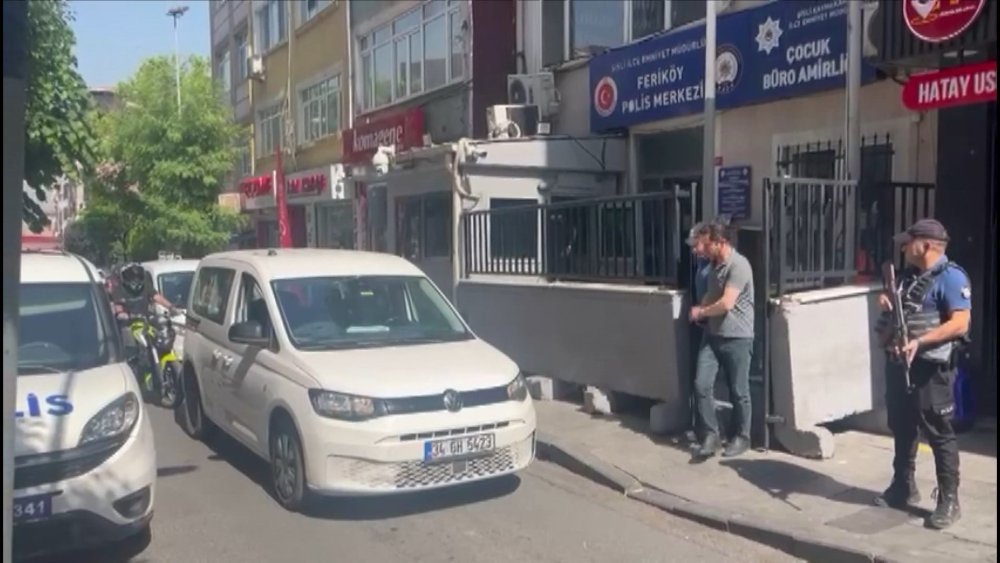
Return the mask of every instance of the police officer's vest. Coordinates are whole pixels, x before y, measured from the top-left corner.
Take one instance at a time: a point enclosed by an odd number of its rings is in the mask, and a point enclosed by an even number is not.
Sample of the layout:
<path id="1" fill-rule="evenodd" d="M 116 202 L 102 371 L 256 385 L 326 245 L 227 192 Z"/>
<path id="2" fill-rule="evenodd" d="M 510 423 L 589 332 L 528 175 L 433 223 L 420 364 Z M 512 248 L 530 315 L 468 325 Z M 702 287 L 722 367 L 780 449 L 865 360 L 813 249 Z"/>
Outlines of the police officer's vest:
<path id="1" fill-rule="evenodd" d="M 916 339 L 928 333 L 942 324 L 942 318 L 943 312 L 936 307 L 925 307 L 925 299 L 934 286 L 936 278 L 950 267 L 961 269 L 958 265 L 952 262 L 947 262 L 936 266 L 929 271 L 918 274 L 910 273 L 901 280 L 902 299 L 909 340 Z M 927 361 L 938 363 L 951 363 L 959 347 L 965 339 L 958 339 L 920 348 L 919 357 Z"/>

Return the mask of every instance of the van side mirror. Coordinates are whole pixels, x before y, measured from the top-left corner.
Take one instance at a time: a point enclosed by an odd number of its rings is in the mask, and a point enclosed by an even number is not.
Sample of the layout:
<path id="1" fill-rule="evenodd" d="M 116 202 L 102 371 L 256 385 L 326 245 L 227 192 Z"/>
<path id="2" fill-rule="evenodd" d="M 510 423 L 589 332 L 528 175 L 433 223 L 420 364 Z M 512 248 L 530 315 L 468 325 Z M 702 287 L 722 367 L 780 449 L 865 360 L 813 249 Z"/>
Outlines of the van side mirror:
<path id="1" fill-rule="evenodd" d="M 270 342 L 269 338 L 265 336 L 263 328 L 259 322 L 251 320 L 234 324 L 230 328 L 228 335 L 230 341 L 235 343 L 258 347 L 267 347 Z"/>

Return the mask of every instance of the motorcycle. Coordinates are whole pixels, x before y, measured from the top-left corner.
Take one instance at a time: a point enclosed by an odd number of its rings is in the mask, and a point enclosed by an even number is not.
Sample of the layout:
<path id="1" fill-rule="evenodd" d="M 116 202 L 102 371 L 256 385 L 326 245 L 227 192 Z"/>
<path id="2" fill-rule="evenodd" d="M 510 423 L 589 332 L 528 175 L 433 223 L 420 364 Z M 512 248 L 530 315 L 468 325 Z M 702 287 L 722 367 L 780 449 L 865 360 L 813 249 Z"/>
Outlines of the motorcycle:
<path id="1" fill-rule="evenodd" d="M 140 379 L 145 400 L 151 403 L 157 403 L 166 408 L 174 408 L 178 399 L 178 384 L 181 374 L 181 366 L 179 358 L 174 350 L 174 345 L 177 334 L 172 321 L 169 317 L 157 315 L 136 315 L 131 318 L 129 327 L 132 335 L 141 350 L 134 360 L 133 368 Z"/>

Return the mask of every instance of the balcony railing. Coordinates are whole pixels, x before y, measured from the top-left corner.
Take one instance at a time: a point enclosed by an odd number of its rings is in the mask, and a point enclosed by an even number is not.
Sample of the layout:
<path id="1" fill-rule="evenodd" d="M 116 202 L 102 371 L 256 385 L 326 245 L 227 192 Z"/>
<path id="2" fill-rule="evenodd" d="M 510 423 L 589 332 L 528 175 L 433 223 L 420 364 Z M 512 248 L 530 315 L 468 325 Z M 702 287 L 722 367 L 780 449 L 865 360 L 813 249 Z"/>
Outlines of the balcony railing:
<path id="1" fill-rule="evenodd" d="M 463 216 L 464 276 L 483 275 L 534 276 L 553 281 L 559 280 L 616 283 L 645 283 L 686 287 L 689 278 L 690 262 L 685 237 L 693 222 L 698 189 L 695 185 L 676 185 L 666 191 L 636 195 L 584 199 L 468 212 Z"/>

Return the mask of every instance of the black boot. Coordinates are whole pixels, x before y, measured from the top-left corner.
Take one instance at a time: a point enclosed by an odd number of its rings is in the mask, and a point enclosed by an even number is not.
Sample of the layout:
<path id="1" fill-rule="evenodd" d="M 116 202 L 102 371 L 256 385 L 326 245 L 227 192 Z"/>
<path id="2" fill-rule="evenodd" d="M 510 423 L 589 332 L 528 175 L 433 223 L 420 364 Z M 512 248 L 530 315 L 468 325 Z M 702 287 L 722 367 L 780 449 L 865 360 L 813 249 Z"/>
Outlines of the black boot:
<path id="1" fill-rule="evenodd" d="M 921 496 L 915 482 L 913 474 L 900 478 L 894 478 L 889 487 L 879 496 L 874 499 L 874 503 L 878 506 L 887 507 L 897 509 L 903 509 L 917 504 L 921 501 Z"/>
<path id="2" fill-rule="evenodd" d="M 716 455 L 721 445 L 718 434 L 712 433 L 707 433 L 700 446 L 693 456 L 699 459 L 707 459 Z"/>
<path id="3" fill-rule="evenodd" d="M 951 487 L 946 489 L 942 489 L 938 491 L 935 511 L 926 519 L 926 525 L 930 528 L 938 530 L 943 530 L 950 527 L 958 521 L 961 517 L 961 510 L 957 492 L 957 488 Z"/>

